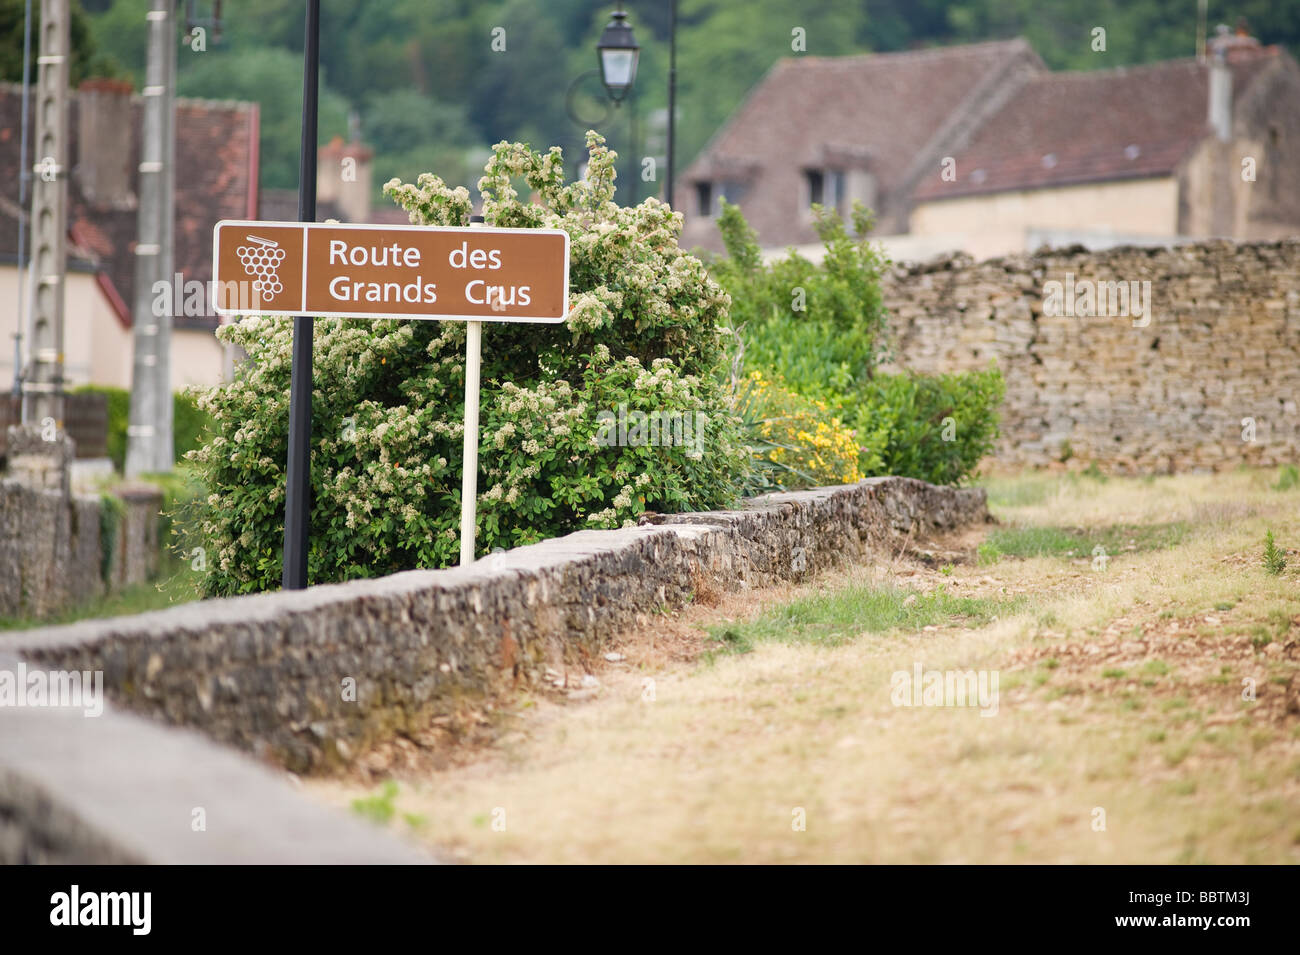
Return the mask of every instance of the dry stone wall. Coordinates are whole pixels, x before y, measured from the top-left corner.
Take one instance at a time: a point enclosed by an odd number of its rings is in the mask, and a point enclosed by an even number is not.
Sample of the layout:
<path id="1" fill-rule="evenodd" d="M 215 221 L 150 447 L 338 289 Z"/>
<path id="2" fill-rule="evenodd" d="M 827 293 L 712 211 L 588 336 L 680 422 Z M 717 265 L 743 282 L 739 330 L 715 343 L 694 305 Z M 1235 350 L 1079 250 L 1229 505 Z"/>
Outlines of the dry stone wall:
<path id="1" fill-rule="evenodd" d="M 505 683 L 541 679 L 548 664 L 583 664 L 613 635 L 663 609 L 682 606 L 701 588 L 728 591 L 799 579 L 847 560 L 894 554 L 904 536 L 966 526 L 988 519 L 983 490 L 935 487 L 912 479 L 878 478 L 842 487 L 770 495 L 749 501 L 743 510 L 672 516 L 658 525 L 585 531 L 499 554 L 462 568 L 402 573 L 383 578 L 198 603 L 146 614 L 0 636 L 0 651 L 49 670 L 103 670 L 106 694 L 114 704 L 176 724 L 200 728 L 210 736 L 298 771 L 318 771 L 349 762 L 372 745 L 402 735 L 417 738 L 439 716 L 454 713 L 460 702 Z"/>
<path id="2" fill-rule="evenodd" d="M 1243 245 L 1221 241 L 1157 248 L 1126 247 L 1094 252 L 1073 248 L 975 262 L 965 255 L 894 268 L 884 289 L 903 367 L 929 373 L 983 368 L 996 361 L 1007 384 L 999 462 L 1039 466 L 1069 458 L 1076 467 L 1095 461 L 1101 469 L 1118 473 L 1163 473 L 1297 462 L 1300 447 L 1300 239 Z M 1079 295 L 1118 281 L 1149 295 L 1149 317 L 1117 314 L 1109 293 L 1093 315 Z M 1075 314 L 1054 314 L 1050 281 L 1074 292 Z"/>
<path id="3" fill-rule="evenodd" d="M 128 488 L 121 493 L 118 507 L 106 520 L 101 497 L 34 488 L 14 478 L 0 479 L 0 617 L 44 618 L 101 596 L 107 591 L 148 580 L 157 573 L 159 560 L 159 515 L 162 494 L 153 486 Z"/>

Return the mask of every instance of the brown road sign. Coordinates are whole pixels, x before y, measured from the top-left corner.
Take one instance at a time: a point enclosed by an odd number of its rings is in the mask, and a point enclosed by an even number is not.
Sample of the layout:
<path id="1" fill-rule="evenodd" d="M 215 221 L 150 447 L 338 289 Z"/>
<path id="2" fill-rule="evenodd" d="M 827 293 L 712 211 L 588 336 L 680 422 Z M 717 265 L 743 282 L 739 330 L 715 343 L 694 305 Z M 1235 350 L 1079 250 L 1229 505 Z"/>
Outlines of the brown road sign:
<path id="1" fill-rule="evenodd" d="M 214 229 L 214 307 L 219 314 L 435 319 L 546 323 L 562 323 L 568 308 L 569 234 L 559 230 L 320 224 L 221 220 Z"/>

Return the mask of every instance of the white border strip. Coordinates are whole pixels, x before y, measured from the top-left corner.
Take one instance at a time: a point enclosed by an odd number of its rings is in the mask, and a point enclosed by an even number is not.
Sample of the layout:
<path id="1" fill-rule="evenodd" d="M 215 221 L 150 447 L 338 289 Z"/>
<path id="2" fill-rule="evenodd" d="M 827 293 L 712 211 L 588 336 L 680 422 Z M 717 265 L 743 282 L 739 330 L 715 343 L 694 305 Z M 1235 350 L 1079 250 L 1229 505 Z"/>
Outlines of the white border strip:
<path id="1" fill-rule="evenodd" d="M 216 222 L 213 232 L 212 275 L 214 282 L 227 280 L 218 273 L 219 234 L 223 227 L 256 226 L 276 228 L 299 226 L 303 231 L 303 281 L 301 307 L 290 309 L 265 309 L 243 310 L 212 306 L 218 315 L 239 317 L 250 315 L 293 317 L 305 316 L 307 277 L 306 263 L 309 234 L 313 227 L 362 231 L 458 232 L 469 232 L 469 227 L 441 227 L 410 225 L 278 222 L 263 220 L 222 220 Z M 549 317 L 524 317 L 491 315 L 438 315 L 384 314 L 329 311 L 311 311 L 310 318 L 354 318 L 372 320 L 453 321 L 474 321 L 500 323 L 559 324 L 566 320 L 569 308 L 570 236 L 566 231 L 557 229 L 499 228 L 484 227 L 474 230 L 477 238 L 479 233 L 550 235 L 563 237 L 564 257 L 563 290 L 560 315 Z"/>

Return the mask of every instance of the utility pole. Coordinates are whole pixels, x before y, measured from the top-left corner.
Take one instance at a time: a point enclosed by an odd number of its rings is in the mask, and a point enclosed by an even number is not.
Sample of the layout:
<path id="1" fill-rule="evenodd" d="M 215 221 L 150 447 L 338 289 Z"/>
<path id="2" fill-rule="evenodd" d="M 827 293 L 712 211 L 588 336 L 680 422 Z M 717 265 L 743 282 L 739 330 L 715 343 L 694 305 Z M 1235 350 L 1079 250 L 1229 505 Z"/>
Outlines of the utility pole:
<path id="1" fill-rule="evenodd" d="M 31 219 L 33 230 L 32 269 L 36 287 L 31 346 L 32 374 L 23 384 L 23 424 L 40 427 L 46 419 L 52 419 L 59 430 L 63 427 L 63 356 L 67 213 L 67 122 L 70 19 L 68 0 L 41 0 L 41 13 L 36 116 L 34 182 Z"/>
<path id="2" fill-rule="evenodd" d="M 175 0 L 165 0 L 168 16 L 166 23 L 163 107 L 163 188 L 161 240 L 158 264 L 159 275 L 173 289 L 167 296 L 168 306 L 158 318 L 158 371 L 154 381 L 158 389 L 159 433 L 154 443 L 156 457 L 153 470 L 158 473 L 171 473 L 175 465 L 174 424 L 174 403 L 172 391 L 171 354 L 173 315 L 171 303 L 176 301 L 174 264 L 175 182 L 175 99 L 177 50 L 178 40 L 175 20 L 172 15 L 175 8 Z"/>
<path id="3" fill-rule="evenodd" d="M 32 22 L 32 0 L 25 0 L 24 29 L 22 67 L 19 166 L 19 204 L 22 210 L 27 210 L 28 190 L 32 175 L 29 158 L 30 101 L 29 90 Z M 25 371 L 21 344 L 25 332 L 29 332 L 29 297 L 26 293 L 29 273 L 26 251 L 26 218 L 20 214 L 18 220 L 17 264 L 18 292 L 17 332 L 15 338 L 13 394 L 18 403 L 19 423 L 23 421 L 21 384 Z"/>
<path id="4" fill-rule="evenodd" d="M 173 277 L 162 272 L 164 244 L 170 231 L 165 214 L 169 190 L 167 184 L 171 171 L 167 162 L 169 58 L 174 57 L 175 34 L 170 0 L 151 0 L 151 8 L 146 17 L 149 29 L 141 155 L 133 323 L 134 355 L 125 470 L 128 477 L 159 469 L 170 469 L 171 450 L 170 415 L 163 410 L 171 403 L 170 382 L 159 377 L 170 368 L 162 353 L 164 340 L 169 347 L 173 295 L 168 293 L 163 316 L 154 314 L 154 283 L 162 278 L 170 285 Z M 165 453 L 159 448 L 160 441 L 168 446 Z"/>

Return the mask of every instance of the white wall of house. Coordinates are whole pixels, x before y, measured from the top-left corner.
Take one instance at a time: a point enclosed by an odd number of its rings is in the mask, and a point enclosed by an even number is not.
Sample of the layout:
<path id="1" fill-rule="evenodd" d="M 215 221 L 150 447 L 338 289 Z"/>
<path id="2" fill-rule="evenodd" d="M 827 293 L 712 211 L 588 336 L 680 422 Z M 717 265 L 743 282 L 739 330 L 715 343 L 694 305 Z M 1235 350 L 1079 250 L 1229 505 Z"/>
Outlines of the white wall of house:
<path id="1" fill-rule="evenodd" d="M 1030 232 L 1053 230 L 1150 237 L 1172 237 L 1178 235 L 1178 183 L 1174 177 L 1154 178 L 979 195 L 921 203 L 911 212 L 911 234 L 915 236 L 965 236 L 962 249 L 979 258 L 1025 251 Z"/>
<path id="2" fill-rule="evenodd" d="M 70 387 L 94 384 L 130 389 L 133 357 L 133 335 L 121 323 L 92 272 L 68 272 L 65 288 L 65 325 L 64 334 L 65 376 Z M 213 385 L 223 380 L 223 348 L 210 331 L 175 329 L 172 335 L 171 387 L 176 391 L 188 385 Z M 14 265 L 0 265 L 0 389 L 7 392 L 12 386 L 14 374 L 14 335 L 19 329 L 19 273 Z M 30 344 L 24 328 L 24 349 Z"/>

